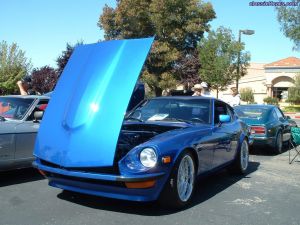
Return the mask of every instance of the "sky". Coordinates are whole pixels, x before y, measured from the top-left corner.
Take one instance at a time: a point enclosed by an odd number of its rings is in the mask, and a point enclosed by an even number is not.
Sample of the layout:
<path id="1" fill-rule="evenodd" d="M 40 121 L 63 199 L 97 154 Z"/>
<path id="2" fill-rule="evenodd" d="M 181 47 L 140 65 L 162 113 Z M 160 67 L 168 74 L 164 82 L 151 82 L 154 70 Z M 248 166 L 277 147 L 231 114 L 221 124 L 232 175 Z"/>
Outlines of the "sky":
<path id="1" fill-rule="evenodd" d="M 99 17 L 105 4 L 115 7 L 115 1 L 111 0 L 46 0 L 42 1 L 38 0 L 0 0 L 0 41 L 4 40 L 9 43 L 16 42 L 22 50 L 26 51 L 26 57 L 30 58 L 34 67 L 40 67 L 45 65 L 56 66 L 55 60 L 65 48 L 67 43 L 74 44 L 78 41 L 82 41 L 85 43 L 94 43 L 103 38 L 103 33 L 97 25 Z M 250 36 L 246 35 L 242 35 L 242 41 L 245 42 L 246 50 L 250 52 L 252 62 L 257 62 L 268 63 L 291 56 L 300 57 L 300 52 L 292 51 L 293 42 L 284 36 L 280 30 L 280 26 L 276 18 L 276 12 L 274 7 L 266 6 L 249 6 L 250 0 L 211 0 L 217 17 L 210 23 L 212 29 L 217 29 L 220 25 L 231 29 L 237 39 L 239 29 L 250 29 L 255 30 L 255 34 Z"/>

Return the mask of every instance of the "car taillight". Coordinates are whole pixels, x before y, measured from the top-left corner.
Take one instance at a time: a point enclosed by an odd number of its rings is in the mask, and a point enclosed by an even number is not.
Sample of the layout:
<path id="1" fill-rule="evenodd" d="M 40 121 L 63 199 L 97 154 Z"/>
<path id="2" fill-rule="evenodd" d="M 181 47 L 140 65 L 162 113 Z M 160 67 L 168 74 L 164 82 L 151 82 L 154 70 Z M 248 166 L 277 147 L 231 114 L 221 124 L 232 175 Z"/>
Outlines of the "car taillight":
<path id="1" fill-rule="evenodd" d="M 265 130 L 266 131 L 264 126 L 251 126 L 251 134 L 265 134 Z"/>

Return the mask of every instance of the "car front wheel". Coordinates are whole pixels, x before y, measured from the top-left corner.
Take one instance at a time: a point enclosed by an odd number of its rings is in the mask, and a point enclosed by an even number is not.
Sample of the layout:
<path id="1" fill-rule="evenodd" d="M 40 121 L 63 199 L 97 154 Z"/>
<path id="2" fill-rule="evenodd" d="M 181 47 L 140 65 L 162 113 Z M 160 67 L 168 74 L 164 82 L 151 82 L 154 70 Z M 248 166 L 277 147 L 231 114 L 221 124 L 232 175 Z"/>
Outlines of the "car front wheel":
<path id="1" fill-rule="evenodd" d="M 186 150 L 179 158 L 176 162 L 170 177 L 163 191 L 161 196 L 160 201 L 162 205 L 174 208 L 181 208 L 187 205 L 190 201 L 194 190 L 196 169 L 194 159 L 191 153 Z"/>

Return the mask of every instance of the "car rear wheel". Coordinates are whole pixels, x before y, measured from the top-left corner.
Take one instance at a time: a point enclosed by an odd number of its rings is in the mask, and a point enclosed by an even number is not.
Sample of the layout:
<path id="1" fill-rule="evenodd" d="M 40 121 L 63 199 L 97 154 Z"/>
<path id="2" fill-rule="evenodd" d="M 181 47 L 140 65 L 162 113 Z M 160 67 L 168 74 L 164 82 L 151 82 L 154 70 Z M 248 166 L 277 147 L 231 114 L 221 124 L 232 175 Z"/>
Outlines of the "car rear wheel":
<path id="1" fill-rule="evenodd" d="M 276 154 L 280 154 L 282 153 L 283 141 L 282 134 L 280 131 L 277 133 L 276 140 L 274 150 Z"/>
<path id="2" fill-rule="evenodd" d="M 229 169 L 229 171 L 234 173 L 237 174 L 245 174 L 247 171 L 249 163 L 249 145 L 247 139 L 244 139 L 241 145 L 240 151 L 238 153 L 233 163 Z"/>
<path id="3" fill-rule="evenodd" d="M 165 186 L 160 198 L 160 203 L 165 206 L 175 208 L 181 208 L 187 205 L 190 201 L 194 190 L 196 169 L 194 159 L 192 155 L 189 151 L 184 151 L 176 162 L 170 177 L 168 181 Z"/>

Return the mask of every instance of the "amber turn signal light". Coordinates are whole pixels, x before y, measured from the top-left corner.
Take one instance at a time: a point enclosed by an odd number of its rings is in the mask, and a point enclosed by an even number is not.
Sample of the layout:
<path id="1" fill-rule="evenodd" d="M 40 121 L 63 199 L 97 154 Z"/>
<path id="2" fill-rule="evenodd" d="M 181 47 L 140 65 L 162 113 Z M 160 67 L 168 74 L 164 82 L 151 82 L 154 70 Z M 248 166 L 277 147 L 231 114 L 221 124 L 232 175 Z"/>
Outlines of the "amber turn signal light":
<path id="1" fill-rule="evenodd" d="M 171 157 L 169 156 L 165 156 L 163 157 L 162 158 L 162 162 L 165 164 L 171 163 Z"/>
<path id="2" fill-rule="evenodd" d="M 156 182 L 155 180 L 148 180 L 150 181 L 136 182 L 125 182 L 126 187 L 129 188 L 149 188 L 154 186 Z"/>

